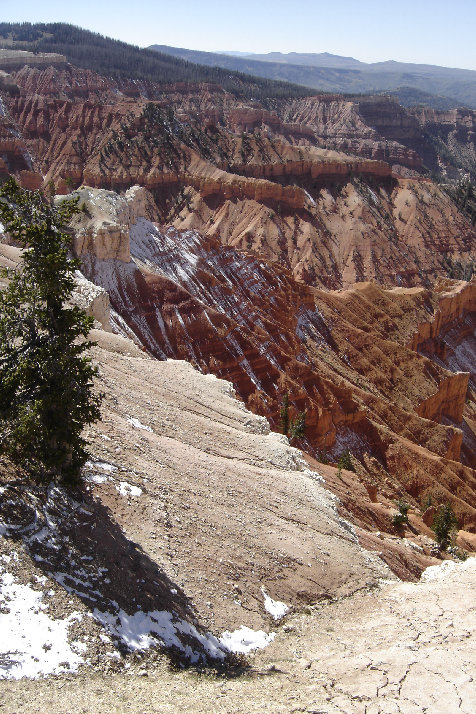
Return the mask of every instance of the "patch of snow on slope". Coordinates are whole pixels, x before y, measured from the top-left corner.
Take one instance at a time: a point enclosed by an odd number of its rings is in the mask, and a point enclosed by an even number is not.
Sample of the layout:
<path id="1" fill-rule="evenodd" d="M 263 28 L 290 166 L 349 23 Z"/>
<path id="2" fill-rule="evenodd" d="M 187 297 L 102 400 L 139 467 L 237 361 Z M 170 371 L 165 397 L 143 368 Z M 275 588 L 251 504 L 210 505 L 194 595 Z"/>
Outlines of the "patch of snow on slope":
<path id="1" fill-rule="evenodd" d="M 447 560 L 442 563 L 442 564 L 434 566 L 430 566 L 425 569 L 421 576 L 420 582 L 427 582 L 441 580 L 447 577 L 451 577 L 455 572 L 456 569 L 461 569 L 474 570 L 476 574 L 476 558 L 469 558 L 463 562 L 458 562 Z"/>
<path id="2" fill-rule="evenodd" d="M 153 432 L 153 431 L 150 427 L 143 424 L 136 418 L 132 417 L 128 417 L 127 420 L 133 427 L 139 429 L 144 430 L 149 432 Z"/>
<path id="3" fill-rule="evenodd" d="M 305 190 L 304 192 L 310 202 L 312 206 L 316 206 L 316 202 L 312 196 L 311 196 L 309 192 Z"/>
<path id="4" fill-rule="evenodd" d="M 0 617 L 0 679 L 19 679 L 23 677 L 35 678 L 44 675 L 76 671 L 84 661 L 81 655 L 86 647 L 82 642 L 68 642 L 68 631 L 71 624 L 82 617 L 79 613 L 73 613 L 64 619 L 53 619 L 44 611 L 49 607 L 42 603 L 42 593 L 34 590 L 29 586 L 16 583 L 12 575 L 4 572 L 0 585 L 0 602 L 2 610 Z"/>
<path id="5" fill-rule="evenodd" d="M 275 637 L 275 633 L 266 634 L 263 630 L 255 631 L 245 626 L 241 626 L 239 629 L 232 632 L 226 630 L 219 639 L 220 641 L 230 652 L 246 654 L 255 649 L 262 649 L 271 643 Z"/>
<path id="6" fill-rule="evenodd" d="M 5 534 L 19 533 L 33 560 L 42 563 L 42 570 L 68 593 L 79 598 L 92 612 L 93 618 L 124 646 L 132 651 L 158 645 L 175 648 L 190 663 L 212 659 L 225 660 L 227 648 L 212 634 L 179 617 L 176 612 L 148 611 L 130 601 L 126 605 L 128 612 L 111 596 L 111 589 L 103 587 L 111 583 L 107 567 L 98 567 L 93 551 L 87 554 L 82 549 L 78 552 L 70 538 L 71 526 L 94 527 L 94 522 L 87 518 L 92 515 L 63 488 L 51 485 L 47 491 L 47 498 L 42 504 L 34 497 L 34 506 L 29 507 L 27 525 L 5 523 Z M 75 611 L 62 621 L 47 621 L 42 611 L 49 607 L 41 602 L 42 594 L 32 590 L 27 586 L 15 585 L 12 576 L 8 573 L 1 579 L 4 569 L 0 564 L 0 670 L 17 672 L 18 676 L 36 676 L 42 673 L 74 671 L 82 661 L 81 655 L 87 646 L 80 642 L 67 643 L 68 625 L 82 616 Z M 23 643 L 17 644 L 21 636 L 19 627 L 29 627 L 30 619 L 36 619 L 31 628 L 32 645 L 28 636 Z M 129 495 L 138 495 L 140 489 L 122 481 L 120 485 Z M 52 633 L 46 641 L 39 636 L 42 632 Z M 9 563 L 9 555 L 0 563 Z M 46 658 L 41 650 L 50 653 Z M 107 656 L 116 657 L 114 651 Z M 9 608 L 12 614 L 4 615 Z M 39 628 L 40 634 L 36 634 L 35 627 Z"/>
<path id="7" fill-rule="evenodd" d="M 116 487 L 120 494 L 127 497 L 131 496 L 138 497 L 142 494 L 142 490 L 140 487 L 132 485 L 125 481 L 121 481 Z"/>
<path id="8" fill-rule="evenodd" d="M 283 618 L 289 611 L 289 607 L 284 603 L 280 601 L 274 600 L 267 594 L 266 590 L 262 586 L 261 591 L 264 597 L 264 606 L 266 611 L 272 616 L 274 620 L 279 620 Z"/>
<path id="9" fill-rule="evenodd" d="M 165 611 L 137 612 L 131 615 L 120 609 L 116 613 L 105 612 L 95 609 L 92 614 L 111 634 L 120 640 L 132 651 L 148 649 L 151 645 L 156 644 L 177 648 L 185 654 L 192 664 L 201 660 L 200 653 L 193 650 L 190 645 L 184 646 L 177 633 L 184 635 L 199 641 L 209 656 L 214 659 L 224 660 L 225 654 L 224 644 L 209 633 L 203 635 L 192 625 L 180 619 L 175 619 L 172 613 Z"/>

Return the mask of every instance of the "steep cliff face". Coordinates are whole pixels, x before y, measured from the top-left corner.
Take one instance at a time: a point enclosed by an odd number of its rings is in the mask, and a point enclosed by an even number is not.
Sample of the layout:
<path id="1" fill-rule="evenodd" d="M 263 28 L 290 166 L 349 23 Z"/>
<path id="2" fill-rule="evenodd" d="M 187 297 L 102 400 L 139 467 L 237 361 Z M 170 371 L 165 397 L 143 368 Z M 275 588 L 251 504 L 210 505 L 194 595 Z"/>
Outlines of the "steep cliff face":
<path id="1" fill-rule="evenodd" d="M 455 501 L 458 514 L 467 529 L 476 529 L 476 513 L 472 505 L 476 480 L 464 453 L 471 447 L 466 417 L 462 415 L 468 374 L 455 375 L 405 345 L 415 330 L 438 305 L 438 295 L 423 289 L 385 290 L 368 282 L 342 292 L 319 291 L 296 282 L 289 271 L 256 256 L 221 246 L 218 240 L 191 230 L 163 229 L 143 217 L 134 205 L 136 193 L 143 206 L 148 204 L 143 190 L 131 191 L 123 198 L 95 189 L 80 192 L 91 218 L 84 213 L 79 217 L 83 264 L 87 276 L 108 291 L 114 311 L 111 320 L 116 330 L 132 336 L 155 356 L 186 359 L 202 370 L 230 380 L 251 410 L 267 416 L 278 430 L 279 413 L 284 393 L 289 392 L 292 411 L 306 410 L 307 432 L 300 445 L 313 455 L 325 453 L 333 461 L 348 447 L 358 461 L 358 474 L 365 487 L 375 488 L 390 499 L 405 493 L 417 501 L 439 488 Z M 111 232 L 119 225 L 132 261 L 118 260 L 117 247 L 93 240 L 100 221 L 109 223 Z M 131 224 L 124 224 L 124 216 L 130 216 Z"/>
<path id="2" fill-rule="evenodd" d="M 405 142 L 409 135 L 414 138 L 421 134 L 417 121 L 392 98 L 382 97 L 367 99 L 346 100 L 341 97 L 330 97 L 310 98 L 286 102 L 280 109 L 280 113 L 285 121 L 294 125 L 310 127 L 322 146 L 377 160 L 382 160 L 412 169 L 419 169 L 422 165 L 422 159 L 414 149 L 406 146 Z"/>
<path id="3" fill-rule="evenodd" d="M 142 83 L 117 82 L 69 67 L 19 70 L 13 77 L 19 92 L 2 92 L 4 139 L 9 141 L 5 169 L 34 184 L 41 172 L 45 189 L 65 193 L 84 182 L 94 188 L 79 190 L 82 209 L 76 223 L 75 246 L 88 278 L 107 289 L 112 303 L 111 324 L 157 357 L 178 357 L 232 381 L 248 406 L 278 426 L 283 394 L 289 392 L 293 414 L 306 409 L 308 430 L 301 445 L 316 456 L 325 452 L 334 462 L 347 447 L 357 460 L 358 477 L 370 494 L 378 491 L 390 500 L 404 494 L 414 502 L 438 488 L 451 499 L 465 527 L 475 529 L 474 490 L 476 403 L 469 372 L 474 372 L 474 305 L 471 291 L 448 284 L 439 292 L 430 289 L 438 277 L 446 275 L 448 258 L 466 261 L 474 255 L 475 231 L 439 188 L 426 179 L 396 177 L 396 163 L 412 172 L 422 164 L 419 156 L 401 142 L 419 142 L 416 120 L 386 100 L 353 101 L 332 96 L 273 103 L 274 107 L 249 106 L 209 85 L 160 88 Z"/>
<path id="4" fill-rule="evenodd" d="M 448 111 L 443 111 L 415 108 L 410 111 L 421 125 L 425 140 L 420 144 L 419 151 L 428 167 L 437 172 L 451 179 L 460 178 L 462 174 L 470 174 L 474 182 L 476 178 L 476 111 L 467 109 L 459 109 Z"/>
<path id="5" fill-rule="evenodd" d="M 148 84 L 106 79 L 91 72 L 70 67 L 24 68 L 13 76 L 20 94 L 4 94 L 5 120 L 15 129 L 15 137 L 5 128 L 4 147 L 10 159 L 4 170 L 21 174 L 24 185 L 37 188 L 41 172 L 45 189 L 67 194 L 71 186 L 87 185 L 124 191 L 137 183 L 153 191 L 157 207 L 155 219 L 170 222 L 180 229 L 193 228 L 239 250 L 252 250 L 291 269 L 295 278 L 310 285 L 337 288 L 370 279 L 385 285 L 429 285 L 448 272 L 448 259 L 470 261 L 474 253 L 475 231 L 442 191 L 427 180 L 394 178 L 392 165 L 417 166 L 419 160 L 395 139 L 419 141 L 418 120 L 389 98 L 345 100 L 334 95 L 275 103 L 274 110 L 245 104 L 209 85 L 161 88 Z M 331 145 L 355 155 L 323 148 Z"/>

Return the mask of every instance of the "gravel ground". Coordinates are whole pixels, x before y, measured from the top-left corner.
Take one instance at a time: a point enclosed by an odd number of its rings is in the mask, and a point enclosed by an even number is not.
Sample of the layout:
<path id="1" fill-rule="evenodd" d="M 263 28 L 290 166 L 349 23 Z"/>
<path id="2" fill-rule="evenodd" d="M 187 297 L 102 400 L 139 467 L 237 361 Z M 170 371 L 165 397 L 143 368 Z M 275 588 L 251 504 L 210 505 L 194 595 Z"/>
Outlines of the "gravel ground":
<path id="1" fill-rule="evenodd" d="M 151 667 L 107 676 L 90 670 L 72 678 L 2 683 L 0 695 L 1 710 L 10 714 L 24 712 L 70 714 L 96 712 L 151 714 L 155 712 L 214 712 L 226 714 L 258 712 L 284 712 L 386 714 L 397 712 L 416 714 L 421 712 L 474 714 L 476 698 L 476 616 L 476 558 L 450 568 L 443 578 L 414 584 L 404 583 L 392 584 L 313 608 L 309 612 L 289 617 L 272 645 L 250 659 L 250 670 L 240 676 L 219 677 L 212 673 L 172 672 L 161 660 Z"/>

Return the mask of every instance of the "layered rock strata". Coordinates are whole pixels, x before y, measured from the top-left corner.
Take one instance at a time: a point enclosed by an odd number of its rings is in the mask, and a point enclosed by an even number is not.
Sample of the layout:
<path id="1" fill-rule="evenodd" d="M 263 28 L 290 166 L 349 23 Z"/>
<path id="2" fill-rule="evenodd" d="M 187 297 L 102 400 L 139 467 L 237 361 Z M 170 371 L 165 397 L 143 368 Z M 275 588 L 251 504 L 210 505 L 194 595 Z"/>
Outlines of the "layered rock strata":
<path id="1" fill-rule="evenodd" d="M 296 283 L 289 271 L 250 255 L 239 253 L 193 231 L 163 230 L 139 215 L 134 208 L 135 192 L 145 204 L 143 189 L 129 192 L 124 199 L 93 189 L 80 193 L 92 218 L 81 214 L 81 247 L 96 245 L 86 237 L 97 223 L 96 212 L 104 222 L 108 211 L 111 232 L 125 214 L 134 218 L 127 232 L 122 224 L 121 233 L 128 242 L 132 262 L 117 260 L 117 246 L 112 244 L 108 253 L 100 241 L 96 253 L 82 252 L 85 274 L 109 292 L 113 309 L 112 323 L 116 329 L 130 335 L 155 356 L 186 358 L 202 370 L 230 380 L 250 408 L 269 417 L 275 428 L 279 428 L 279 412 L 284 392 L 289 392 L 293 411 L 306 410 L 307 437 L 300 443 L 308 452 L 336 460 L 347 447 L 357 459 L 360 478 L 369 488 L 373 486 L 389 499 L 405 493 L 417 502 L 439 487 L 451 497 L 463 525 L 469 530 L 476 528 L 476 513 L 473 506 L 476 481 L 463 447 L 470 439 L 465 402 L 468 374 L 454 375 L 406 346 L 416 327 L 438 308 L 438 295 L 424 289 L 385 290 L 368 282 L 342 292 L 317 291 Z M 461 304 L 461 293 L 469 297 L 471 292 L 462 284 L 454 286 L 455 300 Z"/>

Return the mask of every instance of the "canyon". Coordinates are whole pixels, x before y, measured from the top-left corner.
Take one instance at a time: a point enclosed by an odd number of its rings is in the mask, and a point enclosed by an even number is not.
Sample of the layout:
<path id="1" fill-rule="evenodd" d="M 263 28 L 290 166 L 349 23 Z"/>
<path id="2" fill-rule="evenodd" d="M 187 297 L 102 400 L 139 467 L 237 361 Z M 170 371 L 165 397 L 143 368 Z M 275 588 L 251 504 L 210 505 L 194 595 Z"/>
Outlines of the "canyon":
<path id="1" fill-rule="evenodd" d="M 258 601 L 261 586 L 296 609 L 377 585 L 381 577 L 417 581 L 426 568 L 450 556 L 437 550 L 431 525 L 438 505 L 450 503 L 460 525 L 454 553 L 476 552 L 476 282 L 471 277 L 476 254 L 476 229 L 446 191 L 445 180 L 468 177 L 474 168 L 474 110 L 405 109 L 390 97 L 345 97 L 333 95 L 248 100 L 210 83 L 161 85 L 143 80 L 116 79 L 72 66 L 61 56 L 13 61 L 10 55 L 0 59 L 0 179 L 13 174 L 24 188 L 42 190 L 52 203 L 74 196 L 80 208 L 71 225 L 73 253 L 82 261 L 75 300 L 95 317 L 95 356 L 106 393 L 106 417 L 89 432 L 96 463 L 121 463 L 133 487 L 155 492 L 141 503 L 143 522 L 134 511 L 133 489 L 125 506 L 111 477 L 101 482 L 101 466 L 92 470 L 94 492 L 132 539 L 160 562 L 169 579 L 179 578 L 204 628 L 233 627 L 245 609 L 252 627 L 266 626 Z M 285 396 L 293 419 L 305 412 L 305 434 L 288 440 L 280 432 Z M 18 266 L 21 252 L 5 235 L 0 243 L 0 264 Z M 323 550 L 327 525 L 337 548 L 314 562 L 309 553 Z M 213 572 L 215 531 L 228 570 Z M 395 522 L 399 502 L 409 505 L 408 523 Z M 199 562 L 201 549 L 213 554 L 204 565 L 206 577 L 192 563 Z M 223 506 L 224 517 L 219 523 L 207 498 Z M 168 515 L 163 524 L 156 516 L 156 495 Z M 167 536 L 167 549 L 158 551 L 151 522 L 160 538 Z M 213 590 L 230 592 L 227 602 L 215 602 Z M 247 557 L 252 548 L 256 571 L 251 574 Z M 194 621 L 182 600 L 180 614 Z M 280 499 L 265 505 L 274 488 Z M 173 465 L 165 460 L 184 451 Z M 431 170 L 444 181 L 432 181 Z"/>

